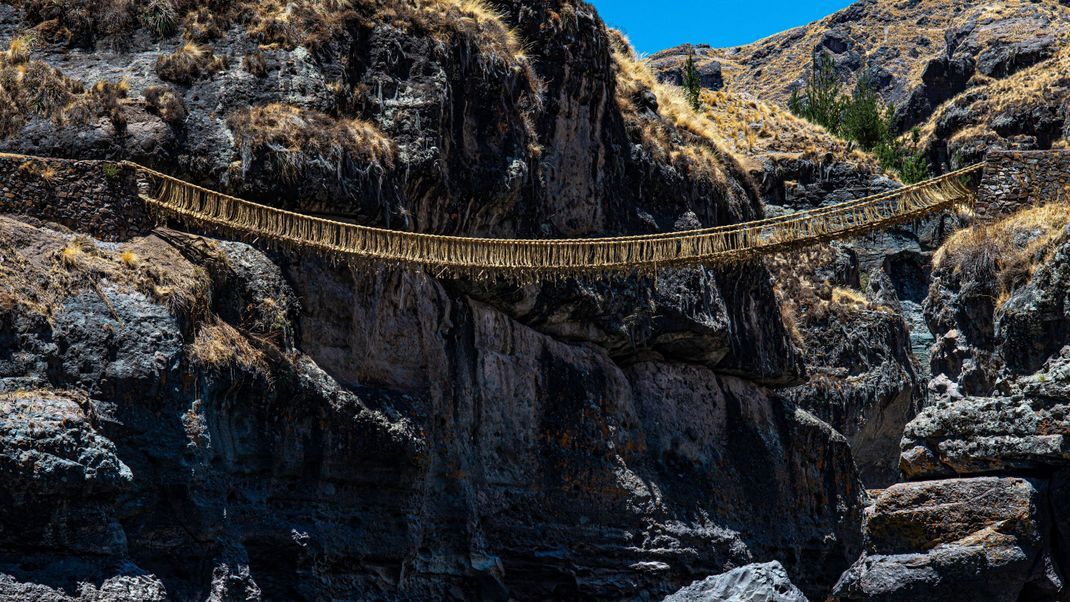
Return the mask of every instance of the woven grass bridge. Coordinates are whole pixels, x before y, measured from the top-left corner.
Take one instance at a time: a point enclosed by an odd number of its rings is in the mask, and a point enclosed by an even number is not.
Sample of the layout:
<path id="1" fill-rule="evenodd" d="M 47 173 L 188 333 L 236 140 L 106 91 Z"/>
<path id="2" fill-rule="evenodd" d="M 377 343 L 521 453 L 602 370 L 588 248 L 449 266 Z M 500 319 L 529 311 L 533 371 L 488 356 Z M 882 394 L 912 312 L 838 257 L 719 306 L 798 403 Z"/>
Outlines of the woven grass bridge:
<path id="1" fill-rule="evenodd" d="M 904 188 L 839 204 L 767 219 L 695 230 L 648 235 L 574 239 L 512 239 L 447 236 L 382 229 L 306 215 L 259 204 L 210 190 L 132 162 L 122 161 L 138 175 L 140 199 L 162 217 L 173 218 L 195 228 L 284 247 L 313 250 L 342 261 L 425 269 L 433 273 L 529 280 L 584 274 L 650 272 L 662 267 L 697 265 L 720 265 L 872 232 L 958 207 L 972 207 L 976 196 L 967 184 L 968 176 L 983 170 L 984 162 Z M 64 160 L 0 152 L 4 159 L 58 161 Z"/>
<path id="2" fill-rule="evenodd" d="M 317 250 L 345 259 L 427 269 L 436 273 L 456 273 L 480 276 L 545 276 L 656 270 L 660 267 L 721 264 L 850 237 L 912 221 L 959 206 L 972 206 L 975 196 L 965 182 L 967 176 L 983 169 L 982 163 L 890 192 L 780 217 L 710 228 L 653 235 L 550 240 L 477 238 L 426 234 L 381 229 L 319 218 L 261 205 L 206 189 L 137 164 L 126 162 L 143 177 L 142 200 L 163 214 L 195 226 L 282 245 Z"/>

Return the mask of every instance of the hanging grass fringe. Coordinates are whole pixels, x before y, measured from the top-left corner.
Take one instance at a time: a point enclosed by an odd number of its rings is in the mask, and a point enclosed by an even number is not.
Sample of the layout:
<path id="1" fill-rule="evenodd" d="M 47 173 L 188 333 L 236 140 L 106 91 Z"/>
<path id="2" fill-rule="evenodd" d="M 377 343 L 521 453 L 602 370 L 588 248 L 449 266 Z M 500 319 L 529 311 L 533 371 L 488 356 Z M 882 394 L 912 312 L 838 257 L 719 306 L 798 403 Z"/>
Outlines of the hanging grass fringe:
<path id="1" fill-rule="evenodd" d="M 522 284 L 577 276 L 652 275 L 660 268 L 696 265 L 722 265 L 862 234 L 900 224 L 957 207 L 972 208 L 975 198 L 965 178 L 983 169 L 980 163 L 924 182 L 845 203 L 762 220 L 703 229 L 651 235 L 557 240 L 474 238 L 388 230 L 314 217 L 254 203 L 197 186 L 130 161 L 121 163 L 137 171 L 141 187 L 140 198 L 160 217 L 174 219 L 196 229 L 204 229 L 281 249 L 313 250 L 333 260 L 375 270 L 396 267 L 426 270 L 434 276 L 457 276 L 482 280 L 501 279 Z"/>
<path id="2" fill-rule="evenodd" d="M 582 274 L 651 273 L 659 268 L 692 265 L 718 265 L 857 235 L 918 219 L 959 205 L 971 207 L 974 197 L 963 178 L 981 169 L 980 164 L 904 188 L 837 205 L 757 221 L 705 229 L 653 235 L 585 239 L 531 240 L 457 237 L 387 230 L 313 217 L 257 204 L 209 190 L 129 162 L 149 184 L 141 199 L 161 213 L 195 226 L 216 228 L 238 236 L 345 257 L 348 262 L 425 269 L 436 276 L 461 276 L 482 279 L 500 277 L 527 282 Z"/>

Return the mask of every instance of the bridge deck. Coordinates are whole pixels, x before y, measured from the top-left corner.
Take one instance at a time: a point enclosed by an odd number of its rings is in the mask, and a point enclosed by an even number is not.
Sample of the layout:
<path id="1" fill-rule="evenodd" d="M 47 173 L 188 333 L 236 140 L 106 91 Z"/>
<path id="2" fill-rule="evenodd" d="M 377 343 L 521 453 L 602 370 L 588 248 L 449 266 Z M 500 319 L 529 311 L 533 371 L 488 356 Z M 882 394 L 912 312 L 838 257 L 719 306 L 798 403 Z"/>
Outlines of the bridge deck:
<path id="1" fill-rule="evenodd" d="M 972 206 L 974 195 L 962 180 L 983 167 L 979 164 L 911 186 L 836 205 L 763 220 L 697 230 L 623 237 L 551 240 L 474 238 L 393 231 L 319 218 L 261 205 L 197 186 L 137 164 L 126 163 L 137 170 L 147 183 L 143 201 L 168 216 L 242 236 L 322 251 L 352 259 L 448 271 L 481 274 L 565 274 L 643 270 L 682 265 L 715 265 L 857 235 L 917 219 L 958 206 Z"/>

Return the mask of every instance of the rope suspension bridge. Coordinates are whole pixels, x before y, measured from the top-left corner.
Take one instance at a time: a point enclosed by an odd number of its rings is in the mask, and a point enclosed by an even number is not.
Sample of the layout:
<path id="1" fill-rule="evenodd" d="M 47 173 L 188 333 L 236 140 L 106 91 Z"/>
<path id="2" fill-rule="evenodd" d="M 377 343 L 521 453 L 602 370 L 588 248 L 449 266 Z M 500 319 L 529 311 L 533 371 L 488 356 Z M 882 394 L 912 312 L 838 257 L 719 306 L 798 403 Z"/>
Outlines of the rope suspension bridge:
<path id="1" fill-rule="evenodd" d="M 767 219 L 702 229 L 649 235 L 572 239 L 511 239 L 450 236 L 389 230 L 310 216 L 252 202 L 204 188 L 133 162 L 121 162 L 139 175 L 141 200 L 163 217 L 172 218 L 193 227 L 285 247 L 314 250 L 345 261 L 425 269 L 435 274 L 538 279 L 584 274 L 644 272 L 660 268 L 696 265 L 722 265 L 872 232 L 956 208 L 972 208 L 976 197 L 966 181 L 983 168 L 981 163 L 910 186 L 838 204 Z"/>

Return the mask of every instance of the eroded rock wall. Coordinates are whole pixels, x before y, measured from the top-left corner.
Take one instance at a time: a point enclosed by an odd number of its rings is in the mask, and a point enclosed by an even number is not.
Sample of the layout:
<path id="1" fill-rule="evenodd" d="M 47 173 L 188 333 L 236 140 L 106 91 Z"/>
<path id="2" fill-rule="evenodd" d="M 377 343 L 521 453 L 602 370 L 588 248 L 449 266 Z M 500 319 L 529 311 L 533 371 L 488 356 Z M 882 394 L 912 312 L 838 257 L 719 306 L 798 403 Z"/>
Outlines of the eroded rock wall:
<path id="1" fill-rule="evenodd" d="M 679 270 L 609 282 L 560 282 L 526 288 L 338 266 L 318 256 L 267 256 L 243 244 L 192 238 L 164 230 L 111 247 L 38 222 L 3 219 L 0 342 L 4 471 L 14 484 L 0 511 L 21 531 L 0 537 L 0 592 L 12 600 L 31 592 L 82 599 L 127 587 L 180 599 L 508 599 L 650 597 L 744 564 L 778 559 L 807 594 L 822 597 L 858 550 L 862 491 L 847 440 L 829 426 L 766 387 L 800 382 L 803 361 L 780 316 L 767 269 L 754 263 L 723 270 Z M 133 158 L 208 185 L 279 206 L 333 214 L 395 228 L 476 235 L 551 236 L 648 232 L 731 223 L 761 216 L 759 196 L 733 156 L 676 123 L 648 89 L 623 100 L 616 91 L 622 72 L 609 35 L 591 7 L 581 2 L 496 3 L 528 48 L 530 63 L 494 54 L 462 32 L 437 37 L 403 19 L 371 19 L 365 2 L 317 49 L 261 44 L 236 22 L 211 41 L 219 70 L 170 87 L 187 111 L 183 120 L 138 103 L 121 104 L 124 120 L 105 119 L 83 126 L 33 116 L 3 144 L 8 150 L 79 157 Z M 265 115 L 351 129 L 385 144 L 382 161 L 357 157 L 329 168 L 313 161 L 301 179 L 288 178 L 270 144 L 259 145 L 233 113 L 277 104 Z M 150 65 L 181 48 L 177 36 L 157 37 L 142 28 L 126 38 L 85 39 L 92 52 L 44 43 L 34 55 L 83 80 L 126 76 L 133 98 L 164 82 Z M 76 477 L 77 490 L 53 484 L 52 469 Z M 14 34 L 20 15 L 5 7 L 2 30 Z M 265 65 L 257 75 L 244 59 L 256 51 Z"/>

